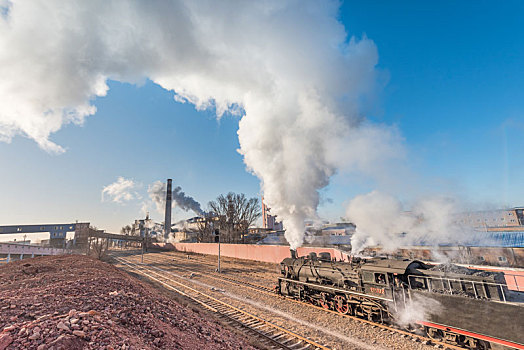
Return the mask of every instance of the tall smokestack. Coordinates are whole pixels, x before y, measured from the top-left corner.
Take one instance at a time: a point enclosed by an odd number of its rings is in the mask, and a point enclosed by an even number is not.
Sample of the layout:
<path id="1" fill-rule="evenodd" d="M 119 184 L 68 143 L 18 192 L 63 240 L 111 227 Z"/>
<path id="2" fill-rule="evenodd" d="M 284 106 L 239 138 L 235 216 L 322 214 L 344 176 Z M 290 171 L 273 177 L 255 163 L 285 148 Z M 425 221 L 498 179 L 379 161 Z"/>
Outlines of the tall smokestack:
<path id="1" fill-rule="evenodd" d="M 171 230 L 171 222 L 172 200 L 172 179 L 168 179 L 167 182 L 166 200 L 165 219 L 164 224 L 165 222 L 165 230 L 164 237 L 166 241 L 170 238 L 169 237 Z"/>

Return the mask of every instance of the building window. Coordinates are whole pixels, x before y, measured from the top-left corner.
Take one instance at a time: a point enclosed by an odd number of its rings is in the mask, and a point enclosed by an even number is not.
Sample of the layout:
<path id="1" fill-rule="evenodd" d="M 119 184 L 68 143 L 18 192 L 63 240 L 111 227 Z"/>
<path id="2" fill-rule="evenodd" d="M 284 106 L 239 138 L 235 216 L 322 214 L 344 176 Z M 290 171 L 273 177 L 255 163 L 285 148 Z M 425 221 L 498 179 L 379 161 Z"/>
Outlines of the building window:
<path id="1" fill-rule="evenodd" d="M 499 262 L 507 262 L 507 258 L 503 256 L 499 256 L 498 259 Z"/>
<path id="2" fill-rule="evenodd" d="M 18 227 L 20 228 L 17 228 L 17 231 L 20 232 L 22 231 L 22 228 Z"/>
<path id="3" fill-rule="evenodd" d="M 481 261 L 485 261 L 485 258 L 482 256 L 480 256 L 477 258 Z"/>

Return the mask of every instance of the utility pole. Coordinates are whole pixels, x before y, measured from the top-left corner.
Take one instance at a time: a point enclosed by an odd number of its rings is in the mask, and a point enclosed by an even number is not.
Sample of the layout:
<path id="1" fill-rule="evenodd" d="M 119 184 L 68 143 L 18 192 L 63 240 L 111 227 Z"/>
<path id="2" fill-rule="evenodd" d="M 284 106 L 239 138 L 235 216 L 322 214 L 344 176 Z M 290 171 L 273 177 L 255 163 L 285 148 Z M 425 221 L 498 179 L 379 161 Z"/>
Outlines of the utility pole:
<path id="1" fill-rule="evenodd" d="M 221 273 L 220 262 L 221 253 L 220 240 L 220 234 L 219 229 L 216 229 L 215 232 L 215 242 L 218 243 L 218 263 L 217 272 L 220 273 Z"/>
<path id="2" fill-rule="evenodd" d="M 141 258 L 141 263 L 143 263 L 144 259 L 143 261 L 144 257 L 144 251 L 145 237 L 144 238 L 142 241 L 142 245 Z"/>

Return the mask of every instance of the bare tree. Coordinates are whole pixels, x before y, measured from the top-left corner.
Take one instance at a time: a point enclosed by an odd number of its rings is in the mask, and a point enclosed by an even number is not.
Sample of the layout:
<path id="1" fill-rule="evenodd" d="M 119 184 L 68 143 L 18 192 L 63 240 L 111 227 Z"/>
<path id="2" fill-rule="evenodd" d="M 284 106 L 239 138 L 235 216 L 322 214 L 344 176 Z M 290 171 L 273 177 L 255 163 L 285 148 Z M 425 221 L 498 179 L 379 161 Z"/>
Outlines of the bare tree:
<path id="1" fill-rule="evenodd" d="M 206 212 L 202 217 L 198 219 L 197 224 L 197 242 L 211 242 L 215 227 L 214 221 L 215 217 L 214 213 Z"/>
<path id="2" fill-rule="evenodd" d="M 108 249 L 108 245 L 109 243 L 107 238 L 95 238 L 97 239 L 93 241 L 91 248 L 92 246 L 92 255 L 96 258 L 100 260 L 104 259 L 106 257 Z"/>
<path id="3" fill-rule="evenodd" d="M 259 201 L 256 197 L 248 199 L 244 194 L 236 194 L 231 192 L 226 195 L 219 195 L 215 201 L 209 202 L 209 206 L 215 217 L 213 222 L 221 230 L 221 239 L 223 242 L 236 243 L 240 242 L 243 237 L 247 232 L 248 228 L 261 216 L 261 210 Z"/>
<path id="4" fill-rule="evenodd" d="M 88 254 L 100 260 L 101 260 L 106 256 L 109 246 L 109 242 L 107 239 L 96 237 L 96 233 L 104 231 L 98 229 L 96 226 L 90 225 L 89 229 L 88 244 Z"/>
<path id="5" fill-rule="evenodd" d="M 132 229 L 131 225 L 125 225 L 127 226 L 123 226 L 120 231 L 122 233 L 120 234 L 129 235 L 133 235 L 133 227 Z"/>

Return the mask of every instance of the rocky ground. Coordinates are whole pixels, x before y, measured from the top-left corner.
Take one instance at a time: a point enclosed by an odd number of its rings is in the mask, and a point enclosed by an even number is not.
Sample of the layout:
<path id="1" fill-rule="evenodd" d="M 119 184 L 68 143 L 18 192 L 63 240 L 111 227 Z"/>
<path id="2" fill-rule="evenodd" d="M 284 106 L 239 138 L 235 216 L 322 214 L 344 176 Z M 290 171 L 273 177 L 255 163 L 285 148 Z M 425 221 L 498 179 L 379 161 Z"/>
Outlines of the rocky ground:
<path id="1" fill-rule="evenodd" d="M 210 319 L 207 315 L 182 305 L 148 285 L 122 272 L 111 265 L 80 255 L 41 257 L 11 263 L 0 267 L 0 349 L 36 349 L 40 350 L 77 349 L 245 349 L 253 349 L 242 336 Z"/>

